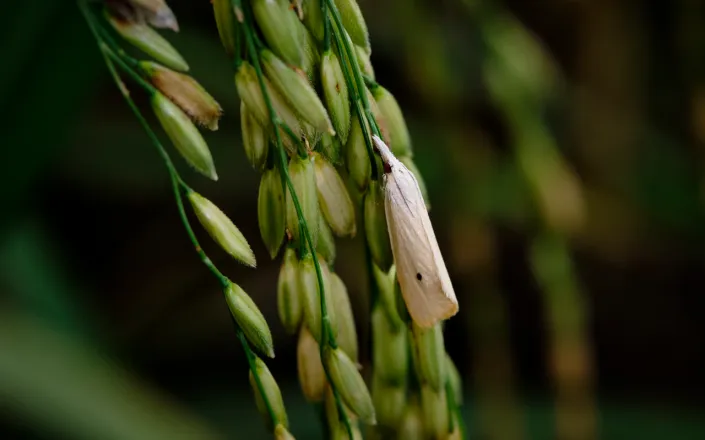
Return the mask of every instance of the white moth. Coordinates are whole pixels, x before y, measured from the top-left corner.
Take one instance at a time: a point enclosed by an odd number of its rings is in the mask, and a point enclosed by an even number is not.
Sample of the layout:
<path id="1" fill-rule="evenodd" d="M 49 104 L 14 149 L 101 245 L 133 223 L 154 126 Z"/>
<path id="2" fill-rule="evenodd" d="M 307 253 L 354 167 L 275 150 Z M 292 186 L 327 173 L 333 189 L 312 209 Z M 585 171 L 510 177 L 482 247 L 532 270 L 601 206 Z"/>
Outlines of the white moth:
<path id="1" fill-rule="evenodd" d="M 458 310 L 458 303 L 427 212 L 423 197 L 415 177 L 391 152 L 385 143 L 379 137 L 373 136 L 375 147 L 379 152 L 385 169 L 382 179 L 382 185 L 385 197 L 385 211 L 392 250 L 396 266 L 397 277 L 401 288 L 401 292 L 412 320 L 421 327 L 429 327 L 456 314 Z"/>

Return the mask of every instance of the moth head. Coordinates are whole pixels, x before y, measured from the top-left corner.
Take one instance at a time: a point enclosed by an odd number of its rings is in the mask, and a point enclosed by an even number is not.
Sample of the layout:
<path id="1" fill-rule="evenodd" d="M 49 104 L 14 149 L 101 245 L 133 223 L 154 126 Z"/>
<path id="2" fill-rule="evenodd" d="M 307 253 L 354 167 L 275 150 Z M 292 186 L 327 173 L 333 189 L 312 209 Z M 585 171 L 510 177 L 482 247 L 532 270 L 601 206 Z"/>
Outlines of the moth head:
<path id="1" fill-rule="evenodd" d="M 391 173 L 392 167 L 392 160 L 395 159 L 389 148 L 387 146 L 377 135 L 372 136 L 374 148 L 381 157 L 385 174 Z"/>
<path id="2" fill-rule="evenodd" d="M 381 149 L 382 149 L 386 146 L 382 140 L 378 137 L 378 136 L 374 135 L 372 137 L 374 150 L 379 154 L 382 155 L 382 153 Z M 380 143 L 381 145 L 383 147 L 380 147 Z"/>

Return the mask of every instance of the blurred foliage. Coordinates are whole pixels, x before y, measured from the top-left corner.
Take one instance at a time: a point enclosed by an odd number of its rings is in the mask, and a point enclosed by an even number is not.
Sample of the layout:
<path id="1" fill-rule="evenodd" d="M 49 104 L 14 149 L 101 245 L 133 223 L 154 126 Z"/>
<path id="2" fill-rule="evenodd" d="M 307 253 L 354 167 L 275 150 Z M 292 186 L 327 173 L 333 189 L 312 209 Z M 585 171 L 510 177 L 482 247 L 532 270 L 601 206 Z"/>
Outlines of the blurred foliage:
<path id="1" fill-rule="evenodd" d="M 485 419 L 471 402 L 488 389 L 479 380 L 508 362 L 522 415 L 516 418 L 522 438 L 550 439 L 553 427 L 542 295 L 531 275 L 527 253 L 538 223 L 529 192 L 513 156 L 513 138 L 501 112 L 489 97 L 482 68 L 488 52 L 482 37 L 482 12 L 491 7 L 514 15 L 554 58 L 564 82 L 540 114 L 582 182 L 587 213 L 585 226 L 568 241 L 590 315 L 588 327 L 595 351 L 600 439 L 705 439 L 703 417 L 705 346 L 703 254 L 705 109 L 703 5 L 689 1 L 650 3 L 547 0 L 542 2 L 362 0 L 362 8 L 370 27 L 377 80 L 395 94 L 404 110 L 414 140 L 416 161 L 428 184 L 434 223 L 458 293 L 462 315 L 447 323 L 447 345 L 466 381 L 468 426 L 477 431 Z M 0 254 L 0 435 L 4 438 L 267 438 L 249 393 L 246 367 L 218 289 L 193 255 L 179 223 L 163 166 L 110 82 L 89 33 L 71 1 L 27 0 L 4 5 L 0 78 L 2 127 Z M 193 74 L 221 102 L 226 112 L 219 132 L 206 135 L 222 178 L 216 185 L 194 174 L 188 178 L 237 222 L 262 263 L 257 271 L 246 271 L 209 243 L 209 253 L 257 302 L 273 327 L 277 357 L 270 367 L 280 382 L 297 438 L 318 436 L 315 408 L 305 405 L 296 384 L 294 343 L 279 326 L 274 305 L 278 262 L 269 262 L 256 223 L 257 174 L 248 167 L 240 146 L 237 103 L 230 66 L 220 47 L 208 2 L 170 1 L 183 30 L 168 37 L 190 62 Z M 362 335 L 366 327 L 362 248 L 358 240 L 339 243 L 337 271 L 349 286 Z M 478 328 L 493 329 L 483 340 L 469 336 Z M 475 361 L 488 352 L 488 370 Z"/>

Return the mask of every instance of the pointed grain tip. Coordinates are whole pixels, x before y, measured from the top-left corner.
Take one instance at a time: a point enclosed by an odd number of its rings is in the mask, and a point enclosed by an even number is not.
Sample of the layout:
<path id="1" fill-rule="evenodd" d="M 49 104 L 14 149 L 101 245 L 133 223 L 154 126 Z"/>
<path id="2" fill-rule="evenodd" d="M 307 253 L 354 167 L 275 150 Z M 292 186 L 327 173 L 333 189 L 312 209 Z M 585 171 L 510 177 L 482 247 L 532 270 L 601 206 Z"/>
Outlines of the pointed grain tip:
<path id="1" fill-rule="evenodd" d="M 273 348 L 272 346 L 271 349 L 266 350 L 268 351 L 263 352 L 268 358 L 273 359 L 275 358 L 275 353 Z"/>

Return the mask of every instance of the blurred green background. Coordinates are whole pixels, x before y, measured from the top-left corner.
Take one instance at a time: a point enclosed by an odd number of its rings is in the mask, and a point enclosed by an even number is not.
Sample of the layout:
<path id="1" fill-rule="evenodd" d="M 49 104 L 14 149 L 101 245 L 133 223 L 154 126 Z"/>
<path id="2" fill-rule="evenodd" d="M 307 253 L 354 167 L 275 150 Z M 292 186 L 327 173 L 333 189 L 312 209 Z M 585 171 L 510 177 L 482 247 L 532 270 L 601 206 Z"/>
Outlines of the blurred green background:
<path id="1" fill-rule="evenodd" d="M 360 0 L 370 30 L 376 79 L 398 97 L 414 139 L 415 159 L 429 187 L 433 222 L 452 277 L 462 312 L 446 325 L 446 346 L 464 378 L 469 439 L 705 439 L 705 251 L 705 161 L 705 3 L 695 1 L 645 2 L 543 0 L 539 1 Z M 0 66 L 2 215 L 0 219 L 0 438 L 139 439 L 270 438 L 251 400 L 246 364 L 217 284 L 192 252 L 177 215 L 166 170 L 112 83 L 74 3 L 56 0 L 28 0 L 3 4 Z M 209 1 L 171 0 L 182 31 L 167 36 L 191 64 L 193 74 L 222 104 L 226 113 L 217 133 L 205 133 L 222 179 L 210 183 L 178 163 L 191 185 L 226 211 L 250 241 L 260 264 L 256 271 L 243 268 L 205 239 L 203 244 L 221 269 L 253 296 L 273 328 L 277 357 L 269 364 L 284 393 L 293 433 L 300 439 L 321 438 L 316 410 L 305 403 L 296 382 L 295 340 L 284 333 L 276 318 L 275 290 L 279 261 L 270 261 L 259 237 L 256 215 L 257 173 L 248 166 L 240 144 L 238 106 L 232 71 L 219 43 Z M 548 133 L 580 189 L 584 212 L 581 226 L 565 233 L 546 228 L 516 159 L 521 136 L 507 110 L 510 102 L 526 103 L 506 81 L 498 87 L 509 99 L 499 99 L 490 66 L 498 16 L 516 18 L 523 37 L 542 44 L 549 58 L 535 62 L 556 67 L 550 94 L 539 96 L 527 109 Z M 542 278 L 533 244 L 547 229 L 561 237 L 574 275 L 569 303 Z M 358 239 L 339 242 L 336 270 L 349 286 L 363 342 L 369 341 L 362 243 Z M 560 412 L 576 403 L 572 428 L 587 420 L 590 426 L 562 436 Z M 560 318 L 574 312 L 577 324 L 566 331 Z M 562 181 L 554 180 L 548 189 L 560 190 Z M 517 56 L 532 54 L 516 47 Z"/>

